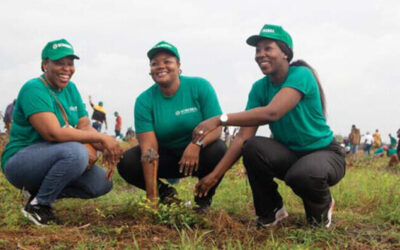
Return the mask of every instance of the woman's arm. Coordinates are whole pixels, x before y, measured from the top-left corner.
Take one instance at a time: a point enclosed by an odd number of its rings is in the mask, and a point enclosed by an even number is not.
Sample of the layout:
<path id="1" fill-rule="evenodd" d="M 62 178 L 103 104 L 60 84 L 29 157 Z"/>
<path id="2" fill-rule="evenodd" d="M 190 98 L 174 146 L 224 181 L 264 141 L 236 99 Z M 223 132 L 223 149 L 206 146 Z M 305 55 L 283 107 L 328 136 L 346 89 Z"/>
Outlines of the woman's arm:
<path id="1" fill-rule="evenodd" d="M 101 143 L 101 147 L 105 149 L 107 153 L 111 155 L 110 159 L 112 159 L 109 163 L 116 163 L 119 159 L 122 153 L 122 151 L 117 141 L 111 137 L 97 132 L 93 129 L 81 130 L 83 129 L 66 128 L 68 127 L 61 128 L 59 124 L 58 120 L 54 113 L 48 112 L 42 112 L 33 114 L 29 117 L 29 121 L 38 133 L 46 140 L 50 142 L 61 142 L 74 141 L 84 143 Z M 87 128 L 87 125 L 89 122 L 87 117 L 83 117 L 79 120 L 78 127 Z"/>
<path id="2" fill-rule="evenodd" d="M 228 150 L 212 172 L 208 175 L 201 179 L 196 185 L 195 190 L 195 194 L 200 197 L 207 196 L 208 192 L 223 176 L 232 166 L 239 158 L 242 153 L 242 148 L 245 141 L 251 137 L 255 135 L 258 127 L 242 127 L 237 135 L 231 144 Z"/>
<path id="3" fill-rule="evenodd" d="M 245 111 L 236 113 L 232 113 L 228 114 L 228 120 L 225 125 L 229 125 L 245 127 L 257 126 L 267 124 L 278 120 L 297 105 L 297 104 L 301 99 L 303 95 L 301 92 L 293 88 L 287 88 L 283 88 L 279 91 L 268 105 L 263 107 L 259 107 Z M 222 125 L 218 117 L 214 117 L 202 122 L 197 126 L 193 132 L 193 141 L 201 140 L 209 133 L 218 127 Z"/>
<path id="4" fill-rule="evenodd" d="M 222 130 L 222 126 L 219 127 L 211 132 L 206 136 L 204 138 L 202 142 L 201 140 L 202 146 L 203 148 L 210 144 L 214 142 L 221 137 Z"/>
<path id="5" fill-rule="evenodd" d="M 83 130 L 86 131 L 90 131 L 97 132 L 97 130 L 96 130 L 91 126 L 89 118 L 86 116 L 82 117 L 81 117 L 78 122 L 77 129 Z M 103 145 L 100 143 L 91 143 L 91 145 L 95 147 L 96 150 L 103 151 L 104 149 Z"/>
<path id="6" fill-rule="evenodd" d="M 205 137 L 203 141 L 191 142 L 186 146 L 185 151 L 184 151 L 180 160 L 179 163 L 180 168 L 179 169 L 180 173 L 182 173 L 183 172 L 185 176 L 190 175 L 192 175 L 193 171 L 197 171 L 199 166 L 199 158 L 201 147 L 205 147 L 210 144 L 217 140 L 221 135 L 222 127 L 221 127 L 214 130 Z"/>
<path id="7" fill-rule="evenodd" d="M 154 167 L 154 162 L 148 163 L 150 162 L 142 161 L 142 167 L 144 175 L 145 182 L 146 194 L 147 198 L 151 201 L 156 201 L 157 197 L 157 193 L 154 189 L 154 179 L 157 179 L 158 161 L 155 161 L 157 165 L 155 170 Z M 148 152 L 153 150 L 158 153 L 158 143 L 154 131 L 149 131 L 151 132 L 138 133 L 137 136 L 139 143 L 141 151 L 142 156 Z"/>
<path id="8" fill-rule="evenodd" d="M 48 112 L 41 112 L 33 114 L 29 117 L 29 121 L 32 125 L 39 133 L 45 140 L 52 142 L 58 142 L 75 141 L 85 143 L 103 142 L 105 138 L 104 138 L 103 134 L 98 133 L 91 130 L 85 130 L 85 131 L 78 129 L 63 127 L 62 129 L 59 124 L 58 120 L 54 113 Z"/>

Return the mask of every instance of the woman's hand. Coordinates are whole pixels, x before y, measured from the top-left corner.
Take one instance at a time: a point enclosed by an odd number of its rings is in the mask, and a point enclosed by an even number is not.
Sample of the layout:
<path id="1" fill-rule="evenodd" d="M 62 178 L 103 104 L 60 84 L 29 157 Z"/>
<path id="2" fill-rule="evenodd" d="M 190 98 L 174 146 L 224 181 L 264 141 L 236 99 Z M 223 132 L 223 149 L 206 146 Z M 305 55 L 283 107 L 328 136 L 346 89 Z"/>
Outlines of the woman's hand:
<path id="1" fill-rule="evenodd" d="M 199 197 L 207 196 L 210 189 L 216 185 L 219 179 L 218 177 L 211 172 L 211 173 L 199 180 L 195 187 L 195 195 Z"/>
<path id="2" fill-rule="evenodd" d="M 197 145 L 193 143 L 189 143 L 184 152 L 180 161 L 179 162 L 180 168 L 179 170 L 181 174 L 184 170 L 184 174 L 185 176 L 189 175 L 192 175 L 193 171 L 197 171 L 199 162 L 200 146 Z"/>
<path id="3" fill-rule="evenodd" d="M 107 135 L 101 134 L 102 136 L 102 140 L 101 142 L 104 149 L 103 154 L 103 159 L 107 165 L 115 165 L 118 163 L 122 156 L 123 151 L 122 150 L 118 142 L 113 138 Z"/>
<path id="4" fill-rule="evenodd" d="M 208 134 L 220 126 L 221 124 L 219 117 L 220 116 L 216 116 L 202 122 L 193 130 L 192 139 L 193 142 L 202 141 L 205 137 Z"/>

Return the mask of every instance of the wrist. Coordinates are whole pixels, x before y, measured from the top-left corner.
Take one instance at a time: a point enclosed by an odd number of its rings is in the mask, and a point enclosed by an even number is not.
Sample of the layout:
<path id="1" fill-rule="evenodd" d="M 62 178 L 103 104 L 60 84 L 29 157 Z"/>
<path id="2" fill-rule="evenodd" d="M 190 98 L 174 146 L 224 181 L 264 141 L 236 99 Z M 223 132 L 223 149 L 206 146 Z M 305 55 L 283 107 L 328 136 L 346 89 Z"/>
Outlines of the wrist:
<path id="1" fill-rule="evenodd" d="M 210 174 L 211 177 L 216 180 L 219 180 L 222 176 L 219 172 L 215 171 L 212 171 Z"/>
<path id="2" fill-rule="evenodd" d="M 220 115 L 219 118 L 219 124 L 222 126 L 226 126 L 226 125 L 228 121 L 228 115 L 224 113 L 225 114 Z"/>
<path id="3" fill-rule="evenodd" d="M 203 145 L 203 141 L 197 140 L 199 141 L 193 142 L 190 143 L 192 144 L 197 148 L 200 150 L 204 147 Z"/>

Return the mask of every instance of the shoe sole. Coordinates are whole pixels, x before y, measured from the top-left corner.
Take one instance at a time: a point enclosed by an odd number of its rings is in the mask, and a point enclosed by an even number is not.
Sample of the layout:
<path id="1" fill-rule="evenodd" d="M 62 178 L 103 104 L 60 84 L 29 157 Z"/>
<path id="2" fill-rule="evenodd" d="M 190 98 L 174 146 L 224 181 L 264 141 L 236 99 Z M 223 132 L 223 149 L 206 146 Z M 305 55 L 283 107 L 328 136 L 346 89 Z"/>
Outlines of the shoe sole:
<path id="1" fill-rule="evenodd" d="M 264 225 L 263 227 L 268 227 L 275 226 L 281 221 L 287 217 L 288 217 L 289 214 L 287 212 L 283 206 L 281 209 L 277 211 L 275 215 L 275 219 L 274 222 Z"/>
<path id="2" fill-rule="evenodd" d="M 326 228 L 329 228 L 331 224 L 332 220 L 333 208 L 334 210 L 335 202 L 333 198 L 332 199 L 331 204 L 329 209 L 328 212 L 327 216 L 328 220 L 328 223 L 326 224 Z"/>
<path id="3" fill-rule="evenodd" d="M 36 220 L 37 219 L 28 212 L 23 209 L 21 209 L 22 212 L 25 217 L 35 223 L 36 225 L 41 226 L 46 226 L 48 225 L 43 224 Z"/>

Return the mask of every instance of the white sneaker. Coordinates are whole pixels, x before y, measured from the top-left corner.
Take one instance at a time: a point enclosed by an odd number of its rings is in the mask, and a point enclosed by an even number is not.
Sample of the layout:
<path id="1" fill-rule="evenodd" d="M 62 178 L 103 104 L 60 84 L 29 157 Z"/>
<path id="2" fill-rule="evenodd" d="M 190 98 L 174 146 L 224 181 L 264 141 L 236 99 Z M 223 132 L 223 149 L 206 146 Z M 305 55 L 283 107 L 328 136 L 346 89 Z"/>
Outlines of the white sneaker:
<path id="1" fill-rule="evenodd" d="M 327 215 L 327 224 L 324 226 L 327 228 L 329 228 L 331 224 L 332 219 L 332 215 L 335 204 L 335 202 L 333 198 L 333 196 L 331 202 Z"/>
<path id="2" fill-rule="evenodd" d="M 276 224 L 285 218 L 288 217 L 288 214 L 283 205 L 280 209 L 276 208 L 275 207 L 274 213 L 275 213 L 274 217 L 258 217 L 257 222 L 257 226 L 260 227 L 268 227 L 278 225 Z"/>

